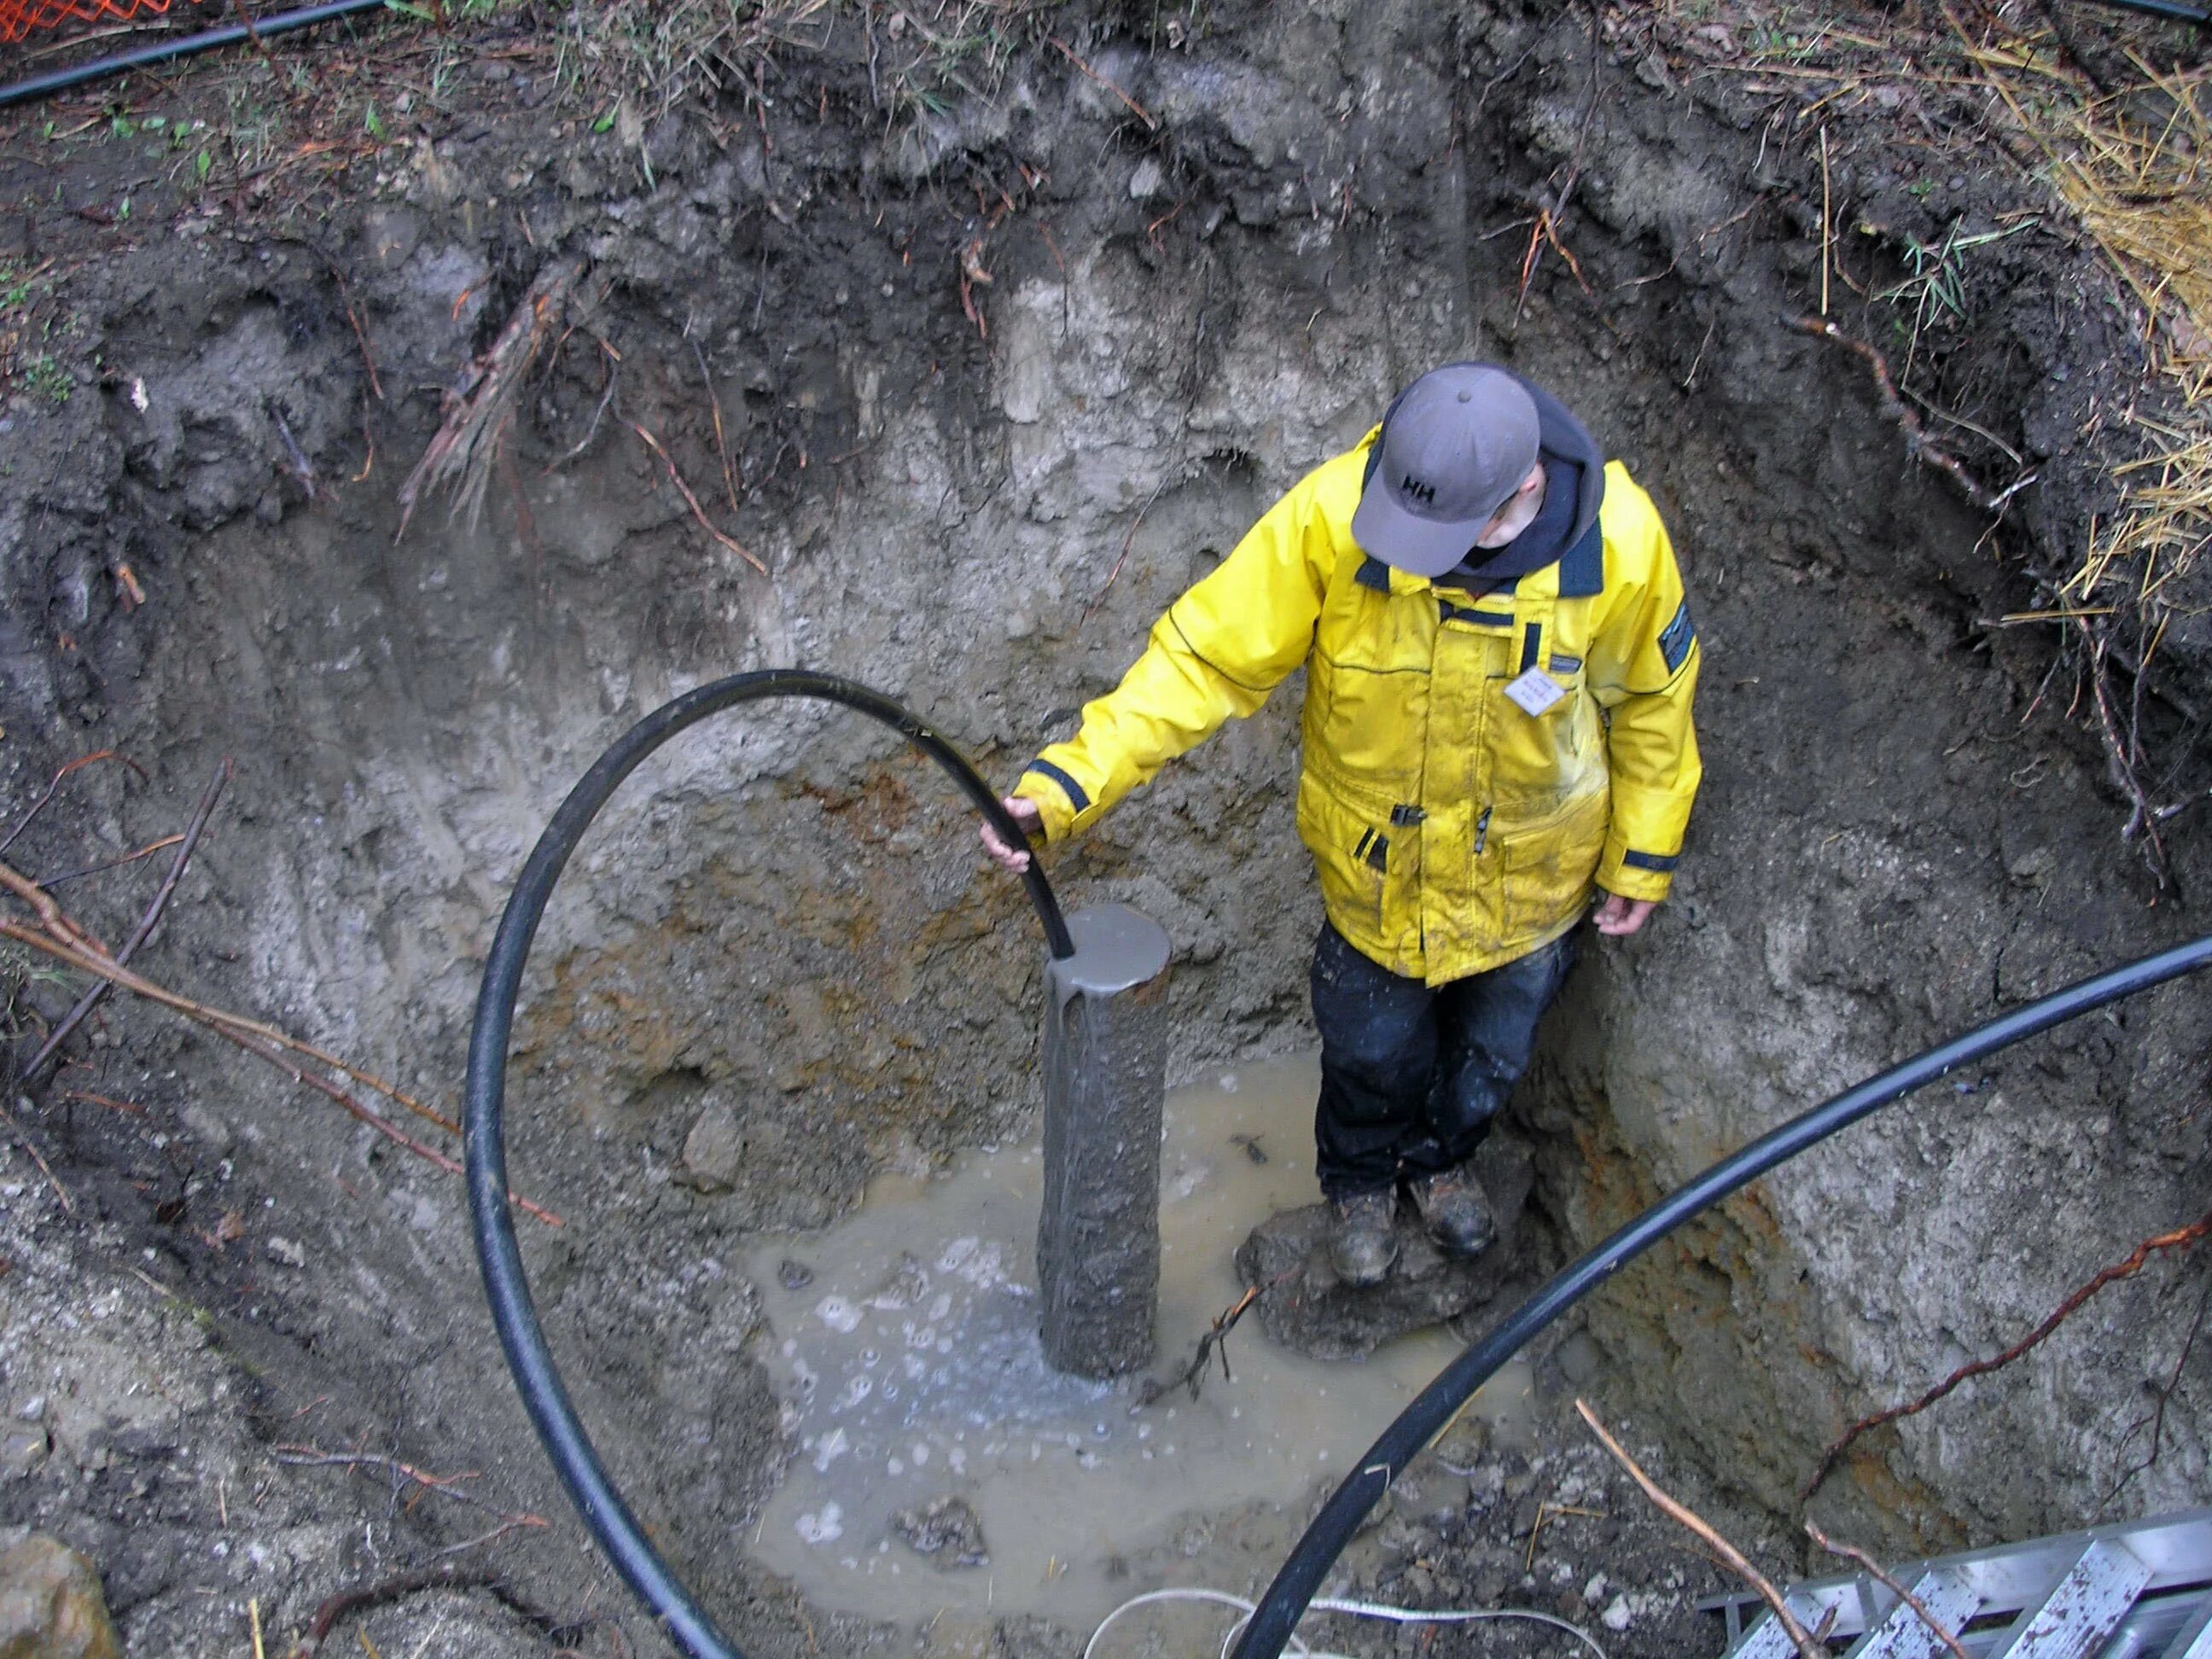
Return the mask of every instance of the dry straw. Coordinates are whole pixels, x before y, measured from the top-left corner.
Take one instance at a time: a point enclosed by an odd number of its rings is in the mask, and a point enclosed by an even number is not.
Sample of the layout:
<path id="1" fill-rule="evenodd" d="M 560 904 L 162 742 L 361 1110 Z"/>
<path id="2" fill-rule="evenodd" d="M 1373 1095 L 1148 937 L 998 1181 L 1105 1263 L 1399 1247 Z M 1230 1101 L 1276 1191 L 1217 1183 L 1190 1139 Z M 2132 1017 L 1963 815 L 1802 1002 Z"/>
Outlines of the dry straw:
<path id="1" fill-rule="evenodd" d="M 2049 158 L 2052 183 L 2143 306 L 2154 388 L 2129 417 L 2143 441 L 2143 453 L 2113 470 L 2122 498 L 2118 513 L 2094 532 L 2087 554 L 2063 591 L 2081 600 L 2129 581 L 2139 603 L 2150 606 L 2203 556 L 2212 538 L 2212 70 L 2166 75 L 2130 53 L 2138 79 L 2124 88 L 2100 94 L 2043 52 L 2021 44 L 1971 54 L 2013 115 Z"/>

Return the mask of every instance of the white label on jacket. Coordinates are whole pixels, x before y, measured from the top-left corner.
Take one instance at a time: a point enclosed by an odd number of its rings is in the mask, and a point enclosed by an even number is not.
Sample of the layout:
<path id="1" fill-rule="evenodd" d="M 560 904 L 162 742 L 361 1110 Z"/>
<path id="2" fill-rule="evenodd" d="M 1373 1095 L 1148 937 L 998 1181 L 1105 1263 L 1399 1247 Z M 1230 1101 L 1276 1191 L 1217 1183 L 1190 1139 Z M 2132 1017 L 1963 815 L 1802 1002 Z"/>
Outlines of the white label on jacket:
<path id="1" fill-rule="evenodd" d="M 1540 716 L 1565 696 L 1565 690 L 1540 668 L 1531 668 L 1504 687 L 1504 695 L 1531 716 Z"/>

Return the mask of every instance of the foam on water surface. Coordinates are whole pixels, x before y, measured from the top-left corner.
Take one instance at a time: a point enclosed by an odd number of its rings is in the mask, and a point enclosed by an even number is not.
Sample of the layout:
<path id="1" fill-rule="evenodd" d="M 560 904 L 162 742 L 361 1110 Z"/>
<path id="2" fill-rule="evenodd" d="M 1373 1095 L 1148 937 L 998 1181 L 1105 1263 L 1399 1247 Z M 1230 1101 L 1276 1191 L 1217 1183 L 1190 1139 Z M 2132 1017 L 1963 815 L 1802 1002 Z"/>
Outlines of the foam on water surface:
<path id="1" fill-rule="evenodd" d="M 1180 1388 L 1133 1412 L 1139 1378 L 1108 1385 L 1060 1375 L 1044 1363 L 1032 1260 L 1042 1170 L 1034 1147 L 971 1155 L 939 1178 L 882 1177 L 849 1220 L 818 1236 L 761 1241 L 748 1263 L 772 1321 L 771 1355 L 792 1455 L 749 1548 L 763 1564 L 793 1578 L 817 1606 L 876 1617 L 927 1619 L 940 1611 L 1048 1613 L 1076 1622 L 1097 1618 L 1174 1560 L 1180 1581 L 1206 1567 L 1238 1578 L 1268 1565 L 1301 1526 L 1317 1486 L 1332 1484 L 1459 1346 L 1443 1331 L 1407 1338 L 1361 1363 L 1323 1364 L 1275 1349 L 1249 1318 L 1230 1340 L 1231 1382 L 1215 1364 L 1195 1402 Z M 1317 1073 L 1311 1059 L 1257 1064 L 1169 1095 L 1162 1174 L 1162 1255 L 1157 1376 L 1185 1364 L 1202 1332 L 1241 1292 L 1231 1258 L 1249 1229 L 1273 1211 L 1316 1202 L 1310 1125 Z M 989 1563 L 959 1570 L 916 1553 L 892 1528 L 893 1515 L 950 1492 L 967 1499 L 982 1521 Z M 781 1271 L 787 1259 L 811 1269 L 807 1283 L 788 1289 Z"/>

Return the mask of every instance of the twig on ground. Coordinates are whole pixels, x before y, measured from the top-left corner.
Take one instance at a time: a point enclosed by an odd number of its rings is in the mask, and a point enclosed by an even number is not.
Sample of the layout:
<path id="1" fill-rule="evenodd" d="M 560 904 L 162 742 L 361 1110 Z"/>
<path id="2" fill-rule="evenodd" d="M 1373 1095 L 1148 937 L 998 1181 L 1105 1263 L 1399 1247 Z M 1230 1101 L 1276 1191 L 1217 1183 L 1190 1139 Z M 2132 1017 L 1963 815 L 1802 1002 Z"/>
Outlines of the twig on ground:
<path id="1" fill-rule="evenodd" d="M 2212 1212 L 2192 1223 L 2142 1241 L 2126 1258 L 2101 1270 L 2069 1295 L 2028 1335 L 1996 1356 L 1968 1363 L 1912 1401 L 1858 1420 L 1829 1445 L 1800 1495 L 1801 1502 L 1810 1498 L 1852 1444 L 1870 1431 L 1925 1410 L 1968 1381 L 2010 1364 L 2045 1340 L 2086 1303 L 2106 1286 L 2138 1273 L 2154 1254 L 2185 1249 L 2212 1235 Z"/>
<path id="2" fill-rule="evenodd" d="M 357 343 L 373 394 L 380 403 L 386 401 L 377 368 L 364 327 L 356 311 L 343 274 L 334 262 L 329 265 L 340 293 L 342 303 Z"/>
<path id="3" fill-rule="evenodd" d="M 369 1087 L 455 1134 L 459 1126 L 392 1085 L 272 1026 L 199 1003 L 144 978 L 123 964 L 64 914 L 45 890 L 6 864 L 0 862 L 0 886 L 30 904 L 40 918 L 44 932 L 12 921 L 0 921 L 0 937 L 15 940 L 175 1012 L 272 1064 L 296 1082 L 318 1091 L 382 1136 L 450 1174 L 464 1173 L 459 1162 L 414 1139 L 344 1090 L 287 1059 L 287 1051 L 311 1059 Z M 559 1216 L 511 1192 L 514 1204 L 552 1226 L 564 1225 Z"/>
<path id="4" fill-rule="evenodd" d="M 1821 232 L 1821 262 L 1820 314 L 1824 320 L 1830 313 L 1831 274 L 1833 264 L 1831 160 L 1828 127 L 1825 120 L 1819 131 L 1822 191 L 1820 227 Z"/>
<path id="5" fill-rule="evenodd" d="M 0 1107 L 0 1123 L 3 1123 L 30 1157 L 52 1188 L 65 1212 L 73 1213 L 74 1206 L 69 1192 L 54 1174 L 38 1148 L 11 1114 L 3 1107 Z"/>
<path id="6" fill-rule="evenodd" d="M 458 1123 L 381 1077 L 356 1066 L 332 1054 L 294 1037 L 279 1028 L 196 1001 L 124 970 L 125 963 L 60 912 L 43 889 L 4 863 L 0 863 L 0 885 L 33 904 L 54 935 L 85 960 L 73 960 L 70 964 L 205 1024 L 247 1033 L 334 1069 L 451 1133 L 460 1133 Z"/>
<path id="7" fill-rule="evenodd" d="M 1139 1390 L 1132 1412 L 1142 1411 L 1179 1385 L 1187 1388 L 1192 1400 L 1198 1400 L 1211 1358 L 1218 1357 L 1225 1382 L 1234 1382 L 1226 1352 L 1226 1340 L 1242 1317 L 1279 1279 L 1269 1285 L 1249 1286 L 1237 1302 L 1213 1320 L 1210 1329 L 1200 1337 L 1192 1358 L 1182 1372 L 1173 1377 L 1149 1379 Z"/>
<path id="8" fill-rule="evenodd" d="M 114 957 L 118 963 L 127 963 L 161 923 L 161 911 L 168 908 L 168 897 L 177 890 L 177 880 L 188 865 L 212 814 L 235 769 L 226 753 L 192 812 L 192 821 L 184 827 L 184 840 L 177 843 L 177 857 L 168 860 L 168 868 L 145 912 Z M 108 993 L 107 980 L 101 980 L 82 996 L 46 1037 L 21 1073 L 25 1087 L 38 1081 L 38 1074 L 62 1049 L 62 1044 L 86 1022 Z"/>
<path id="9" fill-rule="evenodd" d="M 1826 319 L 1816 317 L 1784 317 L 1786 325 L 1818 337 L 1827 339 L 1861 356 L 1869 366 L 1883 410 L 1905 434 L 1908 455 L 1947 474 L 1978 508 L 1994 514 L 2001 511 L 2013 496 L 2035 481 L 2039 474 L 2030 471 L 2001 490 L 1991 490 L 1978 483 L 1960 460 L 1930 440 L 1920 418 L 1900 398 L 1886 359 L 1875 347 L 1850 337 Z"/>
<path id="10" fill-rule="evenodd" d="M 1568 1516 L 1589 1518 L 1605 1518 L 1606 1512 L 1587 1507 L 1540 1501 L 1531 1527 L 1523 1572 L 1534 1572 L 1535 1558 L 1543 1532 L 1552 1520 Z"/>
<path id="11" fill-rule="evenodd" d="M 181 834 L 173 834 L 159 838 L 132 852 L 100 863 L 54 875 L 39 878 L 40 884 L 49 889 L 88 876 L 122 867 L 175 846 L 182 840 Z"/>
<path id="12" fill-rule="evenodd" d="M 556 471 L 581 457 L 593 441 L 604 417 L 617 396 L 619 358 L 605 341 L 600 340 L 605 363 L 605 380 L 602 394 L 584 434 L 575 445 L 547 466 L 547 472 Z"/>
<path id="13" fill-rule="evenodd" d="M 1938 1621 L 1925 1604 L 1864 1552 L 1849 1544 L 1836 1544 L 1811 1520 L 1805 1522 L 1805 1530 L 1817 1546 L 1827 1553 L 1851 1561 L 1896 1595 L 1958 1659 L 1971 1659 L 1955 1634 Z"/>
<path id="14" fill-rule="evenodd" d="M 146 1109 L 143 1105 L 88 1091 L 74 1090 L 64 1091 L 63 1098 L 97 1105 L 125 1115 L 143 1116 Z"/>
<path id="15" fill-rule="evenodd" d="M 1543 247 L 1547 242 L 1560 253 L 1587 295 L 1592 294 L 1589 286 L 1559 233 L 1558 223 L 1568 211 L 1581 173 L 1587 142 L 1599 98 L 1601 52 L 1601 26 L 1606 7 L 1593 0 L 1589 42 L 1589 83 L 1583 106 L 1578 116 L 1576 137 L 1556 198 L 1550 204 L 1536 200 L 1538 212 L 1522 265 L 1512 325 L 1517 328 Z"/>
<path id="16" fill-rule="evenodd" d="M 286 453 L 288 469 L 300 483 L 309 502 L 321 501 L 325 493 L 313 464 L 295 437 L 281 410 L 273 400 L 268 400 L 265 407 L 278 432 Z"/>
<path id="17" fill-rule="evenodd" d="M 702 528 L 725 550 L 735 554 L 764 576 L 769 573 L 763 562 L 733 538 L 714 526 L 659 439 L 639 422 L 628 421 L 630 427 L 664 465 L 668 477 Z"/>
<path id="18" fill-rule="evenodd" d="M 684 337 L 690 347 L 699 367 L 708 400 L 718 454 L 730 508 L 733 515 L 739 510 L 739 504 L 732 459 L 727 446 L 720 407 L 709 366 L 703 350 L 687 329 Z"/>
<path id="19" fill-rule="evenodd" d="M 2151 1431 L 2148 1446 L 2142 1457 L 2121 1472 L 2099 1501 L 2098 1512 L 2103 1515 L 2133 1480 L 2156 1464 L 2161 1454 L 2166 1413 L 2182 1382 L 2190 1358 L 2203 1326 L 2209 1306 L 2212 1306 L 2212 1279 L 2208 1280 L 2179 1349 L 2174 1364 L 2164 1384 L 2154 1389 L 2154 1404 L 2148 1418 L 2136 1419 L 2119 1443 L 2123 1451 L 2146 1425 Z"/>
<path id="20" fill-rule="evenodd" d="M 503 1522 L 480 1534 L 432 1552 L 425 1559 L 438 1560 L 488 1545 L 519 1528 L 543 1522 L 536 1516 L 518 1516 Z"/>
<path id="21" fill-rule="evenodd" d="M 1158 131 L 1158 124 L 1155 118 L 1121 88 L 1100 75 L 1061 40 L 1055 36 L 1047 36 L 1048 43 L 1055 48 L 1087 77 L 1113 94 L 1144 123 L 1148 131 Z"/>
<path id="22" fill-rule="evenodd" d="M 2124 739 L 2106 690 L 2103 667 L 2106 651 L 2105 642 L 2085 617 L 2077 616 L 2073 619 L 2089 653 L 2089 682 L 2112 784 L 2130 801 L 2130 813 L 2121 831 L 2124 842 L 2143 837 L 2146 859 L 2161 891 L 2170 885 L 2166 851 L 2156 825 L 2168 815 L 2153 805 L 2135 770 L 2133 746 Z"/>
<path id="23" fill-rule="evenodd" d="M 276 1461 L 287 1467 L 338 1467 L 356 1470 L 375 1470 L 488 1512 L 508 1525 L 542 1528 L 549 1524 L 544 1517 L 531 1513 L 509 1511 L 461 1487 L 458 1483 L 478 1477 L 477 1470 L 446 1476 L 434 1475 L 395 1456 L 366 1453 L 331 1453 L 313 1445 L 290 1444 L 275 1448 Z"/>
<path id="24" fill-rule="evenodd" d="M 540 272 L 489 350 L 474 360 L 447 398 L 443 422 L 399 491 L 402 516 L 395 540 L 404 537 L 422 491 L 443 486 L 452 490 L 453 514 L 465 514 L 471 528 L 478 521 L 495 457 L 512 416 L 514 402 L 529 369 L 546 340 L 566 315 L 586 266 L 580 258 L 554 262 Z"/>
<path id="25" fill-rule="evenodd" d="M 0 842 L 0 854 L 8 850 L 55 796 L 63 780 L 76 770 L 100 761 L 120 758 L 137 770 L 136 763 L 118 756 L 116 750 L 104 749 L 81 757 L 67 763 L 58 770 L 40 795 Z"/>
<path id="26" fill-rule="evenodd" d="M 1698 1539 L 1762 1597 L 1803 1659 L 1829 1659 L 1829 1656 L 1788 1607 L 1779 1589 L 1735 1547 L 1707 1522 L 1658 1486 L 1610 1434 L 1586 1401 L 1577 1398 L 1575 1407 L 1607 1451 L 1619 1462 L 1655 1505 Z"/>

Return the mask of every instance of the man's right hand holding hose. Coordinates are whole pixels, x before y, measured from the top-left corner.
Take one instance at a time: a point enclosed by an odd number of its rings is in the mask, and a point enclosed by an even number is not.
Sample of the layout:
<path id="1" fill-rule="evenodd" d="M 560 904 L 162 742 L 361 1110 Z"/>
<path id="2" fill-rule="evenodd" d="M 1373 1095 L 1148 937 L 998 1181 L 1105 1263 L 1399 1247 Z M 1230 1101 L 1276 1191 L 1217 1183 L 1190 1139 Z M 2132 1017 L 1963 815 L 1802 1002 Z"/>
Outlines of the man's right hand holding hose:
<path id="1" fill-rule="evenodd" d="M 995 827 L 987 820 L 980 830 L 980 839 L 988 854 L 1004 869 L 1017 875 L 1026 872 L 1030 863 L 1030 853 L 1009 845 L 999 834 Z M 1042 837 L 1042 825 L 1040 811 L 1033 800 L 1009 795 L 1000 803 L 1026 836 L 1034 841 Z"/>

